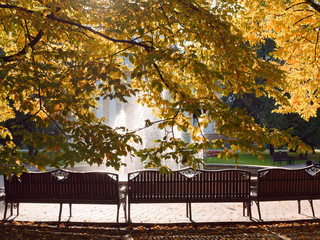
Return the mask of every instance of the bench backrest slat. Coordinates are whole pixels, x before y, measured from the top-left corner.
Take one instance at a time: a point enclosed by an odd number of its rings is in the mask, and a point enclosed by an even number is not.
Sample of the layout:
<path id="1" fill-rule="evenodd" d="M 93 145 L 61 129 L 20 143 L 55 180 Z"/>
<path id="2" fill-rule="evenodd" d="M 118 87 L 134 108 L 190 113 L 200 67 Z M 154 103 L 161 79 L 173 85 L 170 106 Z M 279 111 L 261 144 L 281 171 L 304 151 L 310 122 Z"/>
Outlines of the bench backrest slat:
<path id="1" fill-rule="evenodd" d="M 118 186 L 118 175 L 110 173 L 100 172 L 86 172 L 88 173 L 73 172 L 62 170 L 57 170 L 49 172 L 23 173 L 19 178 L 14 174 L 10 180 L 7 176 L 4 176 L 5 181 L 6 201 L 22 201 L 26 200 L 31 201 L 38 201 L 42 200 L 50 202 L 57 202 L 66 200 L 85 201 L 118 201 L 119 197 Z"/>
<path id="2" fill-rule="evenodd" d="M 241 201 L 245 199 L 248 200 L 250 197 L 250 172 L 238 170 L 220 170 L 212 171 L 200 170 L 194 171 L 191 169 L 184 169 L 182 170 L 175 171 L 171 174 L 161 174 L 157 171 L 151 170 L 129 173 L 128 178 L 128 197 L 130 202 L 155 202 L 160 201 L 167 202 L 177 201 L 175 202 L 202 201 Z"/>
<path id="3" fill-rule="evenodd" d="M 289 199 L 313 199 L 320 198 L 320 167 L 311 166 L 310 167 L 299 169 L 285 169 L 281 168 L 277 169 L 266 169 L 258 171 L 258 193 L 257 197 L 260 199 L 266 199 L 270 198 L 282 200 Z"/>

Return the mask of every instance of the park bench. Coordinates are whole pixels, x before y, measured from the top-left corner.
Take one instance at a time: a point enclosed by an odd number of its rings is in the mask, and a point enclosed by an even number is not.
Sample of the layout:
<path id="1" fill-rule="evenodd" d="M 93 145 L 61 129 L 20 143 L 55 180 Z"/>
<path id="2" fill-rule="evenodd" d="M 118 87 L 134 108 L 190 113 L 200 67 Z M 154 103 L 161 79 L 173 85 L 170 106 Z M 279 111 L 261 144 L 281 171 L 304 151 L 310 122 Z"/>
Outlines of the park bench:
<path id="1" fill-rule="evenodd" d="M 205 150 L 203 156 L 207 158 L 212 157 L 217 157 L 219 153 L 219 151 L 211 150 L 207 150 L 206 152 Z"/>
<path id="2" fill-rule="evenodd" d="M 275 201 L 298 200 L 298 213 L 301 214 L 301 206 L 300 204 L 301 200 L 308 200 L 311 206 L 313 217 L 315 216 L 313 205 L 313 200 L 320 199 L 320 166 L 310 166 L 305 168 L 295 169 L 276 168 L 264 169 L 258 171 L 257 186 L 257 190 L 256 195 L 252 196 L 252 201 L 255 201 L 257 206 L 259 215 L 259 219 L 261 220 L 261 215 L 260 206 L 259 202 L 266 201 Z"/>
<path id="3" fill-rule="evenodd" d="M 186 214 L 192 222 L 192 216 L 191 203 L 202 202 L 243 202 L 243 216 L 247 209 L 247 216 L 251 216 L 250 191 L 250 172 L 239 170 L 194 170 L 189 168 L 176 171 L 170 174 L 161 174 L 155 170 L 144 170 L 133 172 L 128 174 L 128 221 L 131 222 L 130 213 L 131 204 L 150 203 L 186 203 Z"/>
<path id="4" fill-rule="evenodd" d="M 273 152 L 273 166 L 276 162 L 280 162 L 280 166 L 281 164 L 281 163 L 285 161 L 286 163 L 287 161 L 289 165 L 294 164 L 294 158 L 290 156 L 289 157 L 287 152 L 283 152 L 279 151 L 281 152 Z"/>
<path id="5" fill-rule="evenodd" d="M 72 214 L 71 211 L 72 204 L 117 204 L 117 223 L 119 220 L 119 210 L 120 206 L 118 182 L 118 175 L 116 174 L 104 172 L 89 172 L 85 173 L 62 170 L 53 170 L 55 171 L 43 172 L 23 172 L 19 178 L 14 174 L 10 180 L 8 176 L 4 175 L 5 193 L 5 204 L 4 219 L 7 220 L 6 216 L 9 205 L 11 209 L 11 217 L 13 214 L 13 207 L 17 207 L 17 215 L 19 215 L 19 203 L 56 203 L 60 204 L 59 223 L 61 219 L 62 209 L 62 204 L 69 204 L 70 212 L 70 218 Z"/>

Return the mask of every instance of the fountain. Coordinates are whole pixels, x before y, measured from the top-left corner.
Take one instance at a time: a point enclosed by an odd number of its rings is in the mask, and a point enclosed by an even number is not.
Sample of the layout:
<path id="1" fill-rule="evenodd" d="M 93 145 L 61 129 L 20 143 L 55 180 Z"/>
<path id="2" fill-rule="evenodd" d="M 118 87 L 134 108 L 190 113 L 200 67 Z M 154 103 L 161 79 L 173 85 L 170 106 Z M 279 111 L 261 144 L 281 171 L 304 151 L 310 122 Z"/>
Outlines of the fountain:
<path id="1" fill-rule="evenodd" d="M 143 144 L 140 146 L 134 145 L 138 148 L 147 148 L 155 146 L 154 140 L 164 137 L 165 131 L 157 128 L 157 125 L 153 125 L 145 128 L 145 120 L 155 121 L 160 120 L 152 114 L 152 110 L 137 103 L 138 97 L 132 97 L 127 99 L 128 103 L 123 103 L 116 99 L 110 100 L 111 99 L 100 100 L 98 110 L 95 112 L 98 118 L 104 117 L 105 121 L 105 124 L 113 128 L 124 126 L 130 131 L 134 131 L 140 129 L 137 133 L 143 140 Z M 122 160 L 127 166 L 121 166 L 119 171 L 117 171 L 111 167 L 99 167 L 99 170 L 105 170 L 119 174 L 119 179 L 123 180 L 125 181 L 129 172 L 144 169 L 144 163 L 140 162 L 140 158 L 134 157 L 123 157 Z M 190 141 L 190 137 L 189 133 L 179 131 L 175 128 L 175 137 L 180 138 L 186 142 Z M 169 167 L 170 169 L 175 170 L 185 166 L 178 164 L 173 160 L 167 160 L 161 164 L 163 164 Z M 207 128 L 201 130 L 207 135 L 214 133 L 214 125 L 210 123 Z M 169 99 L 171 94 L 165 91 L 163 93 L 163 97 Z M 202 157 L 201 152 L 198 157 Z"/>
<path id="2" fill-rule="evenodd" d="M 128 101 L 128 103 L 121 103 L 116 100 L 105 100 L 102 102 L 100 102 L 100 108 L 98 109 L 97 116 L 105 118 L 105 124 L 114 128 L 117 127 L 124 126 L 130 131 L 141 129 L 136 133 L 142 137 L 143 143 L 141 146 L 136 146 L 139 148 L 147 148 L 155 146 L 154 140 L 161 139 L 164 135 L 164 130 L 158 129 L 156 125 L 148 126 L 150 127 L 145 128 L 145 120 L 155 121 L 159 119 L 152 114 L 152 110 L 142 105 L 137 103 L 137 97 L 131 97 Z M 120 179 L 125 179 L 128 172 L 144 169 L 144 163 L 141 162 L 139 158 L 133 157 L 124 157 L 123 161 L 127 166 L 122 166 L 118 173 Z M 181 168 L 176 162 L 172 160 L 173 161 L 167 161 L 163 163 L 173 170 Z M 108 171 L 114 172 L 115 170 L 111 168 L 107 168 Z M 179 137 L 181 135 L 177 130 L 175 135 Z"/>
<path id="3" fill-rule="evenodd" d="M 126 127 L 130 131 L 134 131 L 138 129 L 143 129 L 136 133 L 141 136 L 143 142 L 142 146 L 138 146 L 136 147 L 147 148 L 155 145 L 154 140 L 161 139 L 164 135 L 166 131 L 158 129 L 156 124 L 144 129 L 146 120 L 155 121 L 159 119 L 152 114 L 152 110 L 137 103 L 137 97 L 129 98 L 127 103 L 119 102 L 121 101 L 115 99 L 111 100 L 110 99 L 100 100 L 98 109 L 96 113 L 98 118 L 105 117 L 105 124 L 113 128 L 122 126 Z M 139 158 L 134 158 L 126 157 L 121 160 L 127 165 L 126 167 L 122 166 L 118 172 L 110 167 L 105 170 L 109 171 L 118 173 L 120 179 L 127 179 L 127 173 L 137 170 L 144 169 L 144 165 Z M 189 133 L 181 132 L 175 129 L 175 136 L 185 141 L 190 141 L 190 137 Z M 166 160 L 164 164 L 173 170 L 182 168 L 182 166 L 178 164 L 173 160 Z M 170 93 L 165 91 L 162 93 L 164 98 L 170 99 Z M 131 63 L 127 60 L 123 60 L 130 70 L 132 66 Z M 212 125 L 210 125 L 205 131 L 212 132 Z M 130 79 L 129 75 L 127 79 Z"/>

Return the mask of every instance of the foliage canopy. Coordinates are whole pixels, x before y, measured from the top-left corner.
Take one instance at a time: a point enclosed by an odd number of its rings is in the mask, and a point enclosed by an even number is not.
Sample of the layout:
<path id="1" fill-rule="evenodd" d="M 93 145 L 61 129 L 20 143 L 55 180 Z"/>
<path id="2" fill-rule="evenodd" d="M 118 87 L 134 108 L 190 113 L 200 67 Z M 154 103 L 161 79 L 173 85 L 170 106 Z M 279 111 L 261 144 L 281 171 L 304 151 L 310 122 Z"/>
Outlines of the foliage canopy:
<path id="1" fill-rule="evenodd" d="M 272 38 L 276 43 L 276 51 L 271 54 L 282 61 L 278 68 L 283 70 L 285 74 L 285 85 L 282 85 L 282 90 L 288 94 L 290 104 L 286 105 L 280 103 L 279 111 L 283 113 L 295 112 L 299 114 L 307 120 L 311 117 L 315 117 L 320 104 L 319 99 L 320 94 L 318 89 L 320 81 L 319 75 L 320 71 L 319 66 L 319 40 L 320 34 L 319 23 L 320 5 L 319 1 L 309 0 L 295 0 L 285 1 L 269 0 L 265 1 L 243 0 L 238 1 L 243 7 L 240 13 L 241 17 L 237 18 L 238 26 L 244 33 L 244 37 L 253 45 L 259 44 L 266 38 Z"/>
<path id="2" fill-rule="evenodd" d="M 243 23 L 233 21 L 240 13 L 252 18 L 241 6 L 227 0 L 216 3 L 200 0 L 26 0 L 0 0 L 0 7 L 0 79 L 1 93 L 0 98 L 1 122 L 14 117 L 14 113 L 8 101 L 13 101 L 15 110 L 29 114 L 37 126 L 44 128 L 53 123 L 61 130 L 59 136 L 52 136 L 44 132 L 23 133 L 25 143 L 43 151 L 37 156 L 27 159 L 21 159 L 7 129 L 1 128 L 1 136 L 7 140 L 0 150 L 0 172 L 18 172 L 24 169 L 23 162 L 37 165 L 41 170 L 47 165 L 58 167 L 81 161 L 102 164 L 104 158 L 108 166 L 120 168 L 122 156 L 135 155 L 148 162 L 147 166 L 160 167 L 159 159 L 171 157 L 194 167 L 202 161 L 192 155 L 201 149 L 222 147 L 226 141 L 231 145 L 232 151 L 226 150 L 220 154 L 229 158 L 235 156 L 235 150 L 257 154 L 264 149 L 264 142 L 278 146 L 287 142 L 290 149 L 299 144 L 302 149 L 306 147 L 296 138 L 292 138 L 288 133 L 259 126 L 243 109 L 232 109 L 221 100 L 221 96 L 227 96 L 231 93 L 250 93 L 255 95 L 272 97 L 286 109 L 292 107 L 280 89 L 288 89 L 286 82 L 282 80 L 288 73 L 275 64 L 258 58 L 254 50 L 246 44 L 247 39 L 243 37 Z M 131 142 L 141 143 L 138 131 L 129 132 L 123 127 L 114 129 L 104 124 L 102 119 L 98 119 L 93 112 L 99 99 L 117 99 L 123 102 L 138 93 L 139 103 L 152 108 L 161 121 L 156 123 L 147 121 L 146 127 L 155 124 L 161 129 L 171 129 L 165 138 L 158 140 L 159 146 L 149 149 L 136 150 Z M 203 136 L 201 129 L 214 121 L 219 134 L 227 136 L 227 140 L 218 140 L 211 143 Z M 173 135 L 173 127 L 183 131 L 188 131 L 193 139 L 192 143 L 185 143 Z M 265 17 L 256 2 L 247 0 L 244 4 L 251 4 L 260 21 Z M 164 97 L 163 92 L 169 92 L 170 99 Z M 54 154 L 54 159 L 48 157 L 49 151 Z M 197 118 L 197 124 L 192 126 L 193 118 Z M 132 66 L 123 63 L 128 58 Z M 289 48 L 298 48 L 296 43 Z"/>

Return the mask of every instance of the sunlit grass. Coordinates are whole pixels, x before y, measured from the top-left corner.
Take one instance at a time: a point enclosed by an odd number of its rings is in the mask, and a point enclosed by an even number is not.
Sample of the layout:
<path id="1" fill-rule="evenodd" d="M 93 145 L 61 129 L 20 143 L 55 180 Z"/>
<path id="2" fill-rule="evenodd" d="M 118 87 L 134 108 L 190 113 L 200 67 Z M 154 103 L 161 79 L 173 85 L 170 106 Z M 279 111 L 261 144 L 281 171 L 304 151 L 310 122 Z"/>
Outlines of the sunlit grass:
<path id="1" fill-rule="evenodd" d="M 271 155 L 267 151 L 263 153 L 264 158 L 263 160 L 259 160 L 257 156 L 252 156 L 252 154 L 250 153 L 239 153 L 239 155 L 238 164 L 243 165 L 256 165 L 269 166 L 273 166 L 273 159 Z M 225 158 L 219 159 L 221 158 L 215 157 L 205 158 L 206 163 L 228 164 L 235 164 L 235 159 L 232 159 L 228 160 Z M 299 155 L 300 154 L 289 152 L 288 155 L 294 157 L 295 161 L 295 164 L 305 164 L 305 160 L 300 160 Z M 309 154 L 308 159 L 317 162 L 319 161 L 319 153 L 315 153 L 317 154 Z M 286 165 L 288 163 L 283 161 L 282 165 Z M 281 163 L 277 163 L 278 166 Z"/>

